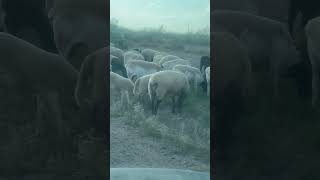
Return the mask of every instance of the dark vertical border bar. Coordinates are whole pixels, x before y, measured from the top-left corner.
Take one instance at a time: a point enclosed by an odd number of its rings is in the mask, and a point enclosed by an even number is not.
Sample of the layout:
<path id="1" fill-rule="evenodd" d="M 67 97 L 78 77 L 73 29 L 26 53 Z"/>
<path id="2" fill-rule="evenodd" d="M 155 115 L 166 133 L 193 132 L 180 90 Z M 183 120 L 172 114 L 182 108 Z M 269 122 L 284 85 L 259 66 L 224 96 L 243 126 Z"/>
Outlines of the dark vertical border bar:
<path id="1" fill-rule="evenodd" d="M 215 118 L 215 114 L 212 101 L 213 99 L 213 74 L 214 73 L 210 72 L 210 139 L 210 164 L 210 179 L 215 179 L 216 177 L 216 161 L 215 163 L 216 142 L 215 137 L 216 131 L 215 126 L 216 128 Z M 212 71 L 213 67 L 212 69 L 213 50 L 213 38 L 212 34 L 213 30 L 212 24 L 213 26 L 213 17 L 212 19 L 213 6 L 212 4 L 214 0 L 212 1 L 210 0 L 210 71 Z"/>
<path id="2" fill-rule="evenodd" d="M 109 56 L 110 51 L 108 48 L 107 57 L 107 64 L 105 78 L 106 78 L 105 85 L 107 95 L 104 103 L 105 103 L 106 107 L 105 105 L 106 125 L 106 133 L 105 138 L 106 142 L 107 154 L 107 163 L 108 163 L 106 167 L 108 167 L 108 169 L 106 171 L 107 174 L 106 175 L 107 179 L 110 179 L 110 99 L 110 80 L 109 75 L 110 75 L 109 71 L 110 67 L 110 54 Z M 108 0 L 108 3 L 106 3 L 108 7 L 106 8 L 109 10 L 107 13 L 107 20 L 108 28 L 106 31 L 107 34 L 108 32 L 107 40 L 109 45 L 110 45 L 110 1 Z"/>

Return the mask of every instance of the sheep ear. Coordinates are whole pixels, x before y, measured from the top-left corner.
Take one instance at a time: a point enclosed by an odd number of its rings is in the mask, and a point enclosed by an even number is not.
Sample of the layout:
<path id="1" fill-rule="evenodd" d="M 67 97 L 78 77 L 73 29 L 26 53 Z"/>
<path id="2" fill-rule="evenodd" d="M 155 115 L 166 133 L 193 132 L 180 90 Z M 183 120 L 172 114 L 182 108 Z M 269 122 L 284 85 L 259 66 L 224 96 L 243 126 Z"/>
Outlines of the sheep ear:
<path id="1" fill-rule="evenodd" d="M 137 80 L 137 75 L 133 75 L 131 78 L 131 81 L 134 82 Z"/>
<path id="2" fill-rule="evenodd" d="M 139 85 L 140 79 L 136 79 L 135 82 L 136 85 Z"/>

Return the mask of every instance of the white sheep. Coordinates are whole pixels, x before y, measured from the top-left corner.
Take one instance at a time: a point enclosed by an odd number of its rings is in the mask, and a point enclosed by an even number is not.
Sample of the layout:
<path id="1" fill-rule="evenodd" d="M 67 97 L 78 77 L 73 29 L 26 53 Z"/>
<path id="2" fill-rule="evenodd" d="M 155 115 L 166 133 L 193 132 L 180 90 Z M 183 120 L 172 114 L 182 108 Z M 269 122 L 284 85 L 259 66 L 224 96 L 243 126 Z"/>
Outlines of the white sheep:
<path id="1" fill-rule="evenodd" d="M 161 59 L 166 56 L 167 56 L 167 54 L 163 52 L 159 52 L 161 53 L 157 53 L 154 55 L 153 62 L 157 64 L 160 64 Z"/>
<path id="2" fill-rule="evenodd" d="M 200 71 L 200 69 L 187 65 L 180 65 L 180 64 L 173 67 L 173 70 L 178 71 L 184 73 L 187 77 L 189 81 L 189 84 L 193 84 L 195 93 L 199 92 L 198 91 L 198 85 L 200 85 L 200 83 L 204 81 L 204 79 Z"/>
<path id="3" fill-rule="evenodd" d="M 113 60 L 116 59 L 118 60 L 119 58 L 115 56 L 110 54 L 110 65 L 111 65 Z"/>
<path id="4" fill-rule="evenodd" d="M 207 95 L 210 96 L 210 67 L 207 67 L 205 70 L 206 79 L 207 83 Z"/>
<path id="5" fill-rule="evenodd" d="M 175 113 L 175 107 L 177 106 L 180 113 L 181 111 L 182 103 L 189 91 L 189 85 L 187 77 L 186 77 L 183 73 L 171 70 L 165 70 L 167 71 L 162 71 L 152 74 L 149 80 L 148 87 L 148 93 L 151 101 L 152 113 L 152 114 L 156 115 L 158 110 L 159 105 L 162 100 L 167 97 L 172 99 L 172 113 Z"/>
<path id="6" fill-rule="evenodd" d="M 115 73 L 111 72 L 110 73 L 110 92 L 113 93 L 117 94 L 120 93 L 121 103 L 123 106 L 124 102 L 124 97 L 126 100 L 128 106 L 130 103 L 130 95 L 132 98 L 133 94 L 133 90 L 134 84 L 127 78 L 125 78 Z"/>
<path id="7" fill-rule="evenodd" d="M 135 82 L 136 79 L 142 76 L 150 74 L 157 72 L 161 70 L 161 67 L 158 65 L 152 62 L 137 60 L 132 60 L 128 62 L 125 67 L 126 69 L 128 78 L 134 82 Z"/>
<path id="8" fill-rule="evenodd" d="M 26 41 L 10 34 L 2 32 L 0 32 L 0 56 L 1 54 L 0 66 L 2 70 L 9 73 L 19 85 L 21 82 L 21 87 L 26 92 L 34 94 L 42 94 L 50 92 L 58 92 L 67 96 L 73 99 L 74 92 L 79 76 L 79 72 L 66 59 L 59 55 L 45 51 Z"/>
<path id="9" fill-rule="evenodd" d="M 112 55 L 110 55 L 110 67 L 112 67 L 111 71 L 123 76 L 123 77 L 127 77 L 126 70 L 124 66 L 122 61 L 117 57 Z"/>
<path id="10" fill-rule="evenodd" d="M 190 61 L 182 59 L 176 59 L 174 60 L 168 61 L 162 64 L 161 67 L 165 70 L 172 70 L 174 66 L 179 65 L 187 65 L 191 66 L 191 65 Z"/>
<path id="11" fill-rule="evenodd" d="M 110 55 L 112 55 L 118 57 L 122 64 L 124 64 L 124 51 L 118 48 L 111 46 L 110 47 Z"/>
<path id="12" fill-rule="evenodd" d="M 63 121 L 66 116 L 70 115 L 68 111 L 72 109 L 71 105 L 78 106 L 74 97 L 74 93 L 79 76 L 78 70 L 64 58 L 57 54 L 51 53 L 39 48 L 32 44 L 24 40 L 10 34 L 2 32 L 0 32 L 0 66 L 1 70 L 4 74 L 8 78 L 9 82 L 13 82 L 19 89 L 27 95 L 36 95 L 37 99 L 36 105 L 37 113 L 37 117 L 34 125 L 35 125 L 36 130 L 47 130 L 44 126 L 46 121 L 50 121 L 50 126 L 55 129 L 55 130 L 50 133 L 51 135 L 55 134 L 59 137 L 63 137 L 64 133 L 62 126 L 64 125 Z M 41 107 L 43 102 L 45 102 L 46 106 L 44 110 L 46 116 L 42 118 L 43 112 Z M 63 110 L 66 114 L 62 114 Z"/>
<path id="13" fill-rule="evenodd" d="M 94 107 L 96 106 L 100 106 L 107 97 L 105 90 L 106 74 L 107 59 L 108 49 L 106 46 L 105 48 L 101 48 L 88 55 L 84 60 L 81 66 L 80 71 L 79 77 L 75 89 L 75 98 L 77 103 L 80 107 L 84 105 L 89 103 L 89 105 Z"/>
<path id="14" fill-rule="evenodd" d="M 163 57 L 162 57 L 160 61 L 159 62 L 160 67 L 163 63 L 164 63 L 168 61 L 174 60 L 177 59 L 181 59 L 177 56 L 171 55 L 167 55 Z"/>
<path id="15" fill-rule="evenodd" d="M 131 51 L 133 50 L 129 51 L 128 51 L 124 53 L 124 65 L 126 65 L 129 61 L 136 60 L 143 60 L 144 62 L 144 57 L 139 53 L 136 51 Z"/>
<path id="16" fill-rule="evenodd" d="M 148 99 L 148 86 L 149 80 L 152 74 L 148 74 L 150 75 L 145 75 L 141 77 L 137 78 L 137 79 L 134 84 L 133 94 L 134 94 L 143 105 L 146 105 L 147 97 Z"/>
<path id="17" fill-rule="evenodd" d="M 143 55 L 145 60 L 151 62 L 152 62 L 154 57 L 156 53 L 160 53 L 158 51 L 151 49 L 143 49 L 141 52 L 142 56 Z"/>

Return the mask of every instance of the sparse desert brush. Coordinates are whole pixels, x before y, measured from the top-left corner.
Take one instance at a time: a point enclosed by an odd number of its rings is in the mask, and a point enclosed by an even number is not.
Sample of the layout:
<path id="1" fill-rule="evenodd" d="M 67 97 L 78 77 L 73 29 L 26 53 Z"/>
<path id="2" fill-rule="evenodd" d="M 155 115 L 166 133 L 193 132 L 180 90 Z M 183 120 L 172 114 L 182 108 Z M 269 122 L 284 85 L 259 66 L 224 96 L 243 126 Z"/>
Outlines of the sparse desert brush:
<path id="1" fill-rule="evenodd" d="M 141 124 L 145 132 L 146 133 L 152 136 L 157 137 L 166 137 L 170 132 L 170 128 L 165 125 L 166 124 L 161 123 L 157 117 L 158 116 L 151 116 L 149 117 L 142 122 L 144 123 Z"/>
<path id="2" fill-rule="evenodd" d="M 181 134 L 181 135 L 176 138 L 178 138 L 177 141 L 179 143 L 180 147 L 184 148 L 182 149 L 187 149 L 189 147 L 195 147 L 195 145 L 192 139 L 187 135 Z"/>
<path id="3" fill-rule="evenodd" d="M 194 117 L 190 118 L 184 116 L 184 117 L 175 118 L 177 123 L 175 128 L 172 127 L 170 135 L 173 140 L 180 144 L 180 146 L 185 148 L 202 149 L 209 149 L 210 145 L 210 136 L 207 135 L 208 131 L 210 135 L 210 127 L 203 127 L 199 119 Z"/>
<path id="4" fill-rule="evenodd" d="M 140 125 L 143 120 L 146 119 L 146 118 L 143 106 L 139 103 L 137 103 L 133 105 L 133 113 L 131 117 L 132 117 L 131 120 L 132 123 L 136 125 Z"/>
<path id="5" fill-rule="evenodd" d="M 112 117 L 116 117 L 123 116 L 123 109 L 122 105 L 120 101 L 118 101 L 114 100 L 116 101 L 111 101 L 110 104 L 110 116 Z"/>
<path id="6" fill-rule="evenodd" d="M 142 105 L 138 102 L 132 102 L 130 108 L 125 110 L 121 110 L 121 104 L 117 101 L 112 103 L 110 109 L 111 113 L 111 117 L 124 117 L 126 123 L 137 128 L 141 129 L 143 133 L 150 136 L 169 139 L 178 144 L 181 148 L 190 149 L 196 149 L 209 150 L 210 146 L 210 103 L 205 95 L 201 96 L 195 94 L 191 94 L 188 98 L 184 105 L 184 109 L 182 114 L 171 114 L 171 110 L 164 109 L 170 113 L 165 113 L 163 112 L 156 116 L 151 115 L 148 113 L 146 113 Z"/>
<path id="7" fill-rule="evenodd" d="M 116 105 L 113 101 L 113 103 L 110 103 L 110 115 L 113 116 L 117 114 L 117 109 L 118 111 L 117 105 L 117 103 Z"/>
<path id="8" fill-rule="evenodd" d="M 125 122 L 129 124 L 135 126 L 140 125 L 141 121 L 145 120 L 146 118 L 143 106 L 138 102 L 134 101 L 131 101 L 128 108 L 123 108 L 119 100 L 118 101 L 116 100 L 117 101 L 112 101 L 112 103 L 110 103 L 110 116 L 113 117 L 123 117 L 128 120 Z"/>
<path id="9" fill-rule="evenodd" d="M 191 149 L 189 148 L 196 149 L 209 150 L 210 146 L 210 127 L 202 127 L 198 119 L 189 118 L 189 119 L 182 117 L 178 115 L 174 115 L 172 116 L 161 117 L 157 116 L 151 116 L 141 121 L 140 127 L 144 132 L 146 134 L 154 137 L 165 138 L 171 140 L 179 145 L 183 149 Z M 168 123 L 169 120 L 172 123 Z"/>

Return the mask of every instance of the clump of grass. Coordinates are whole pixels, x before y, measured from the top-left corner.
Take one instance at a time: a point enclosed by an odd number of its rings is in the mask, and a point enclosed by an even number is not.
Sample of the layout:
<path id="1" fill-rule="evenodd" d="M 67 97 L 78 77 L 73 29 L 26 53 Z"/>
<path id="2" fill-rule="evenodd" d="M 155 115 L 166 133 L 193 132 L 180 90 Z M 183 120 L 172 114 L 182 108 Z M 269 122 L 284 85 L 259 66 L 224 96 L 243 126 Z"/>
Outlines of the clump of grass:
<path id="1" fill-rule="evenodd" d="M 114 102 L 110 103 L 110 116 L 113 117 L 118 117 L 123 116 L 123 113 L 121 109 L 122 109 L 122 105 L 121 105 L 120 101 L 112 101 Z"/>
<path id="2" fill-rule="evenodd" d="M 142 120 L 146 118 L 143 106 L 139 103 L 131 103 L 131 105 L 126 109 L 121 111 L 121 116 L 126 117 L 127 121 L 124 123 L 126 123 L 133 126 L 139 126 Z"/>
<path id="3" fill-rule="evenodd" d="M 210 151 L 210 128 L 204 129 L 199 129 L 193 134 L 189 132 L 193 131 L 192 126 L 187 126 L 185 122 L 190 122 L 197 123 L 196 120 L 185 119 L 180 116 L 172 116 L 169 120 L 179 122 L 175 127 L 166 125 L 166 123 L 160 120 L 159 116 L 152 116 L 142 121 L 141 127 L 146 134 L 154 137 L 165 138 L 172 141 L 177 144 L 183 149 L 200 149 L 206 151 Z M 201 131 L 205 131 L 202 134 Z"/>
<path id="4" fill-rule="evenodd" d="M 133 105 L 133 112 L 131 117 L 131 121 L 133 125 L 141 125 L 142 120 L 145 119 L 146 119 L 145 112 L 143 106 L 139 103 L 137 103 Z"/>
<path id="5" fill-rule="evenodd" d="M 143 133 L 149 136 L 160 138 L 164 138 L 169 140 L 179 145 L 182 149 L 189 150 L 200 150 L 208 153 L 210 150 L 210 104 L 208 99 L 206 95 L 198 94 L 190 94 L 185 102 L 184 102 L 182 114 L 171 114 L 170 110 L 169 115 L 164 113 L 160 113 L 156 116 L 147 114 L 143 107 L 140 103 L 136 103 L 132 104 L 131 108 L 127 109 L 126 111 L 122 111 L 114 114 L 125 117 L 124 119 L 127 119 L 126 123 L 132 126 L 137 127 L 142 130 Z M 111 110 L 111 115 L 115 113 L 112 111 L 119 111 L 119 107 L 115 108 L 112 106 L 116 106 L 117 103 L 112 103 Z M 163 101 L 164 105 L 165 104 L 170 102 Z M 166 107 L 165 105 L 160 108 Z"/>
<path id="6" fill-rule="evenodd" d="M 184 149 L 188 147 L 194 147 L 194 145 L 193 140 L 190 138 L 191 137 L 185 134 L 181 134 L 176 137 L 178 137 L 177 141 L 180 145 Z"/>
<path id="7" fill-rule="evenodd" d="M 143 127 L 146 134 L 156 137 L 165 137 L 170 133 L 170 129 L 164 124 L 160 122 L 157 118 L 157 116 L 152 116 L 148 118 L 143 120 L 141 124 L 141 127 Z"/>

